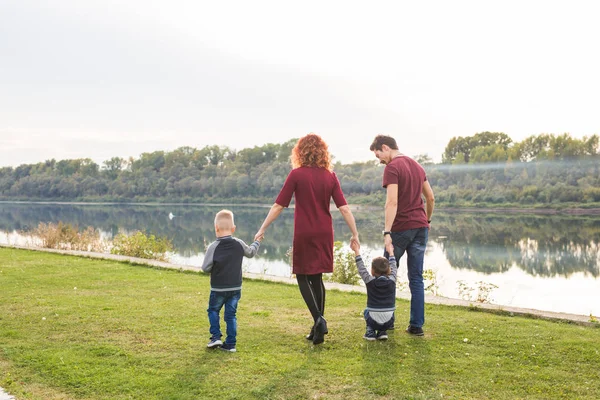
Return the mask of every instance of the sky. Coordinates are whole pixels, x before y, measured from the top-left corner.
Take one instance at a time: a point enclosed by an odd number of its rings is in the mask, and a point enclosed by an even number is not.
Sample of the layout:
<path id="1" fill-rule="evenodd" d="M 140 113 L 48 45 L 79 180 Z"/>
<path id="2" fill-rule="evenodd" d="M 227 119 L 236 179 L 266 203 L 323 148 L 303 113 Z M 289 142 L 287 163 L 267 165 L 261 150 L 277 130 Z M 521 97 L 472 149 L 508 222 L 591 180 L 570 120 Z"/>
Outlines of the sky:
<path id="1" fill-rule="evenodd" d="M 597 20 L 600 4 L 594 1 L 508 1 L 302 1 L 64 0 L 0 0 L 0 167 L 57 159 L 90 158 L 99 164 L 113 157 L 138 157 L 142 152 L 171 151 L 182 146 L 223 145 L 238 150 L 268 143 L 281 143 L 314 131 L 326 140 L 336 160 L 346 163 L 374 159 L 369 147 L 376 133 L 396 137 L 401 152 L 410 155 L 427 154 L 438 162 L 448 141 L 454 136 L 469 136 L 482 131 L 506 132 L 515 142 L 540 133 L 569 134 L 579 138 L 600 133 L 600 25 Z"/>

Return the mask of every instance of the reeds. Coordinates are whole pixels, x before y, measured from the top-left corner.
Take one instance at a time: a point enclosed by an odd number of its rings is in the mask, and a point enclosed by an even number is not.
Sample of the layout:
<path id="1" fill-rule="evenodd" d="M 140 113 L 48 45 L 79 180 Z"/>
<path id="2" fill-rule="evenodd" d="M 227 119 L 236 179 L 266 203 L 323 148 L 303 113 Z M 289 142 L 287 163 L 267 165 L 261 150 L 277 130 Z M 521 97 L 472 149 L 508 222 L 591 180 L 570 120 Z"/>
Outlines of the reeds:
<path id="1" fill-rule="evenodd" d="M 22 234 L 37 239 L 37 243 L 40 247 L 64 250 L 70 250 L 104 252 L 109 248 L 109 243 L 102 239 L 99 231 L 91 226 L 81 231 L 79 229 L 77 225 L 66 224 L 62 222 L 54 223 L 46 223 L 40 222 L 38 226 L 29 232 L 23 232 Z"/>

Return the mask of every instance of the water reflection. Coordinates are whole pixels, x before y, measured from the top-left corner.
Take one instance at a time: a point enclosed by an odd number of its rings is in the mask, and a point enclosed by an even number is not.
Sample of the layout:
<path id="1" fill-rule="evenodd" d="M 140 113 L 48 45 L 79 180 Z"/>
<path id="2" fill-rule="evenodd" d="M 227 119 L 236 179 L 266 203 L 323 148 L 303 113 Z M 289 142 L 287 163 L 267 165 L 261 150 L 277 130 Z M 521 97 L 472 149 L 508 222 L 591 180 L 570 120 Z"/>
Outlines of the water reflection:
<path id="1" fill-rule="evenodd" d="M 443 214 L 436 217 L 435 228 L 431 232 L 438 237 L 448 260 L 452 267 L 477 271 L 488 274 L 507 272 L 514 264 L 531 275 L 544 277 L 561 276 L 567 277 L 574 273 L 580 272 L 595 277 L 599 276 L 600 256 L 600 220 L 593 216 L 501 215 L 462 214 Z"/>
<path id="2" fill-rule="evenodd" d="M 568 277 L 575 273 L 598 278 L 600 272 L 600 220 L 593 216 L 549 216 L 516 214 L 436 213 L 430 234 L 431 244 L 441 248 L 450 266 L 455 269 L 472 271 L 484 274 L 505 273 L 515 266 L 532 276 L 547 277 L 561 276 Z M 58 205 L 1 203 L 0 208 L 0 231 L 28 231 L 42 222 L 62 222 L 77 225 L 81 228 L 92 226 L 106 232 L 110 238 L 118 233 L 141 230 L 170 238 L 175 245 L 178 259 L 190 261 L 199 256 L 214 238 L 213 220 L 215 212 L 222 208 L 218 206 L 124 205 Z M 262 250 L 261 259 L 279 264 L 288 262 L 287 253 L 292 243 L 293 210 L 286 210 L 269 229 Z M 382 240 L 383 209 L 358 210 L 355 213 L 362 243 L 369 249 L 380 249 Z M 235 214 L 237 228 L 236 235 L 249 243 L 269 209 L 265 207 L 229 206 Z M 338 212 L 334 211 L 335 240 L 347 241 L 351 234 Z"/>

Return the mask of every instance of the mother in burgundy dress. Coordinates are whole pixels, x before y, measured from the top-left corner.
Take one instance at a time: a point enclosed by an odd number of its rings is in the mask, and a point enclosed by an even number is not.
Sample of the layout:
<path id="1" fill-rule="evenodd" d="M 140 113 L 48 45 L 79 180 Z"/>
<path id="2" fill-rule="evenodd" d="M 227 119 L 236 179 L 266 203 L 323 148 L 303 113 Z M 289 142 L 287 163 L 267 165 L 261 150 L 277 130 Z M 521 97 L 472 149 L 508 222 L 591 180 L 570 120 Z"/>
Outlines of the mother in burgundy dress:
<path id="1" fill-rule="evenodd" d="M 311 133 L 301 138 L 293 149 L 291 156 L 292 168 L 276 200 L 254 239 L 262 238 L 267 228 L 280 214 L 284 208 L 288 207 L 293 195 L 295 199 L 293 250 L 293 272 L 296 276 L 301 294 L 314 320 L 314 324 L 307 338 L 317 345 L 324 341 L 324 334 L 328 333 L 326 321 L 323 316 L 325 307 L 325 289 L 321 274 L 333 272 L 333 227 L 329 204 L 332 198 L 352 233 L 351 242 L 359 242 L 358 233 L 354 218 L 342 192 L 337 176 L 332 170 L 331 159 L 327 144 L 318 135 Z"/>

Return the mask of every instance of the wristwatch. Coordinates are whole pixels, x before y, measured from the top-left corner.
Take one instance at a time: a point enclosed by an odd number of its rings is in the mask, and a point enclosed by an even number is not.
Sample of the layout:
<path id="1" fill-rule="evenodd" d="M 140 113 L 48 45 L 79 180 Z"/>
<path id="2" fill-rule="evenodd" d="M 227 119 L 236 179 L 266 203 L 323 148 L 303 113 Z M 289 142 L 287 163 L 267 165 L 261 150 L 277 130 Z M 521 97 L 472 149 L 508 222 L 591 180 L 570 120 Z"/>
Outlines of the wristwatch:
<path id="1" fill-rule="evenodd" d="M 391 235 L 391 231 L 382 231 L 382 232 L 384 236 L 387 235 Z"/>

